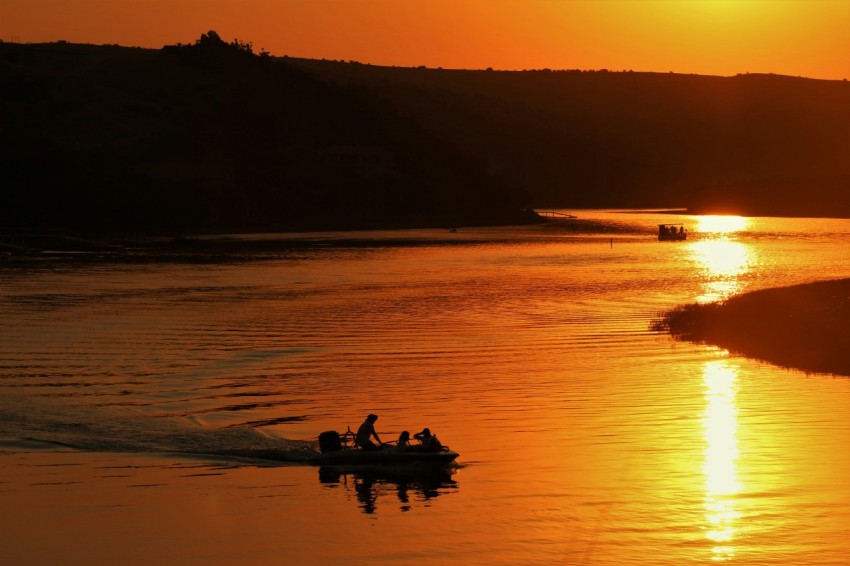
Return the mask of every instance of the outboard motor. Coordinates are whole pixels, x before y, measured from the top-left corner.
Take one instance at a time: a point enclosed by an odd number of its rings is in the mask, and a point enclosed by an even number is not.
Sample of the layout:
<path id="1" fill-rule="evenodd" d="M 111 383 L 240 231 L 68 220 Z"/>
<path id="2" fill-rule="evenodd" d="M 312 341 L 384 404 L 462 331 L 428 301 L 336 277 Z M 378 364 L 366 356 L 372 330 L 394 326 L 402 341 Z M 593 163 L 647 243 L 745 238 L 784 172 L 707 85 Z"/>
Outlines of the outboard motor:
<path id="1" fill-rule="evenodd" d="M 318 436 L 320 452 L 323 453 L 341 451 L 341 443 L 340 434 L 336 431 L 325 431 Z"/>

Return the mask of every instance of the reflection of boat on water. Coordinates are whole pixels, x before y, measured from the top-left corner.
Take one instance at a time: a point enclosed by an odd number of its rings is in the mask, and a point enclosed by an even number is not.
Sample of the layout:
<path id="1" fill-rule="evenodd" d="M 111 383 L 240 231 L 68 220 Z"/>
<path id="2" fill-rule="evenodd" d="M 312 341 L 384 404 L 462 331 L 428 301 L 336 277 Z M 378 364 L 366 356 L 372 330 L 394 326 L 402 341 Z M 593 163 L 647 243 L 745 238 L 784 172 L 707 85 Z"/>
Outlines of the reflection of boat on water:
<path id="1" fill-rule="evenodd" d="M 321 465 L 340 466 L 385 466 L 418 468 L 422 469 L 443 467 L 454 461 L 460 455 L 446 446 L 437 451 L 426 451 L 418 446 L 401 449 L 395 446 L 386 445 L 374 450 L 363 450 L 355 446 L 353 439 L 353 433 L 349 431 L 341 435 L 335 431 L 328 431 L 319 435 L 320 454 L 309 459 L 310 463 Z"/>
<path id="2" fill-rule="evenodd" d="M 687 239 L 687 232 L 682 224 L 666 224 L 658 224 L 658 237 L 659 241 L 682 241 Z"/>
<path id="3" fill-rule="evenodd" d="M 319 470 L 319 482 L 326 487 L 342 487 L 347 491 L 353 491 L 364 513 L 370 514 L 376 511 L 378 497 L 395 494 L 402 511 L 409 511 L 416 502 L 427 502 L 443 494 L 450 493 L 458 489 L 456 481 L 452 479 L 452 470 L 445 468 L 431 468 L 413 473 L 407 468 L 356 469 L 351 467 L 321 466 Z"/>

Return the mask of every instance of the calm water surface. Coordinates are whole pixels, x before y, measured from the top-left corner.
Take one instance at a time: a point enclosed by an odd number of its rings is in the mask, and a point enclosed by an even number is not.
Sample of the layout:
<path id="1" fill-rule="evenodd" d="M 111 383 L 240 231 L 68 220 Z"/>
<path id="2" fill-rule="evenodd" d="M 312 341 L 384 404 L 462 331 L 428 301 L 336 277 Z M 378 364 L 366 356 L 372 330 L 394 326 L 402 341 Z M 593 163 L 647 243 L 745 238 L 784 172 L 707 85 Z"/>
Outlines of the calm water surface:
<path id="1" fill-rule="evenodd" d="M 850 221 L 821 219 L 717 218 L 587 210 L 580 217 L 605 221 L 611 231 L 591 234 L 569 223 L 534 227 L 351 234 L 360 239 L 411 239 L 416 245 L 330 247 L 320 234 L 312 248 L 235 257 L 207 263 L 13 262 L 0 268 L 0 499 L 3 508 L 0 563 L 431 564 L 455 560 L 476 564 L 675 564 L 726 561 L 737 564 L 846 564 L 850 553 L 850 378 L 805 374 L 652 333 L 648 326 L 659 313 L 682 303 L 715 301 L 745 291 L 850 275 L 847 251 Z M 333 472 L 295 463 L 237 460 L 231 456 L 271 447 L 297 460 L 321 431 L 357 426 L 368 412 L 379 413 L 378 429 L 386 440 L 427 425 L 462 456 L 452 472 L 426 477 Z M 657 222 L 683 222 L 692 230 L 688 242 L 659 243 L 653 236 Z"/>

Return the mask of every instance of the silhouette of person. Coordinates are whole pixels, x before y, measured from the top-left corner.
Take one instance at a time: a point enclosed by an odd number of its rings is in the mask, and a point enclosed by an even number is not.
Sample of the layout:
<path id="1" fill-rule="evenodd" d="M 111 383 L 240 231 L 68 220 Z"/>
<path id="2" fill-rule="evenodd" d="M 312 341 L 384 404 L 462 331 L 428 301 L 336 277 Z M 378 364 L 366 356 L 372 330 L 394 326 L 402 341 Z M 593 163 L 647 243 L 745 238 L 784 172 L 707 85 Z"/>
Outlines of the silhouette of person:
<path id="1" fill-rule="evenodd" d="M 425 452 L 435 452 L 441 450 L 442 446 L 436 436 L 432 434 L 429 428 L 425 428 L 420 432 L 415 434 L 414 437 L 421 442 L 421 449 Z"/>
<path id="2" fill-rule="evenodd" d="M 396 446 L 396 450 L 401 451 L 405 451 L 411 446 L 409 441 L 410 437 L 410 433 L 405 430 L 400 433 Z"/>
<path id="3" fill-rule="evenodd" d="M 369 414 L 359 428 L 355 437 L 355 444 L 364 450 L 377 450 L 382 443 L 373 425 L 378 418 L 377 414 Z M 373 436 L 378 443 L 377 446 L 371 439 Z"/>

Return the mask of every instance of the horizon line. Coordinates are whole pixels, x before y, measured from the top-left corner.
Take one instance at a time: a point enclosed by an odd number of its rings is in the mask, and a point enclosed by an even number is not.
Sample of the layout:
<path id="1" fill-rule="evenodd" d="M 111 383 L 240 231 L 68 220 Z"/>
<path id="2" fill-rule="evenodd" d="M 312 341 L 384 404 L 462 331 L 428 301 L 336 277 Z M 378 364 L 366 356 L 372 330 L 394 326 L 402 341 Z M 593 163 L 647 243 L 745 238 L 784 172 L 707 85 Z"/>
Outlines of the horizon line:
<path id="1" fill-rule="evenodd" d="M 616 70 L 609 67 L 605 67 L 597 69 L 577 68 L 553 68 L 549 67 L 535 68 L 501 68 L 490 66 L 481 68 L 432 66 L 422 65 L 394 65 L 379 63 L 364 62 L 351 59 L 332 59 L 324 57 L 320 58 L 286 54 L 276 55 L 266 52 L 273 58 L 283 59 L 287 58 L 369 66 L 401 69 L 482 72 L 553 72 L 610 73 L 626 74 L 630 73 L 663 75 L 668 74 L 703 77 L 732 78 L 753 75 L 759 75 L 822 81 L 847 82 L 849 77 L 835 78 L 827 78 L 803 75 L 791 75 L 767 71 L 740 71 L 734 74 L 725 75 L 719 74 L 706 74 L 697 72 L 623 69 Z M 23 45 L 75 45 L 101 47 L 120 47 L 130 49 L 141 49 L 158 50 L 169 45 L 185 45 L 180 42 L 165 44 L 159 47 L 151 47 L 113 43 L 87 43 L 58 39 L 50 41 L 22 41 L 20 36 L 11 35 L 11 41 L 0 36 L 0 43 Z M 265 52 L 263 47 L 260 52 Z"/>

